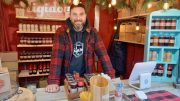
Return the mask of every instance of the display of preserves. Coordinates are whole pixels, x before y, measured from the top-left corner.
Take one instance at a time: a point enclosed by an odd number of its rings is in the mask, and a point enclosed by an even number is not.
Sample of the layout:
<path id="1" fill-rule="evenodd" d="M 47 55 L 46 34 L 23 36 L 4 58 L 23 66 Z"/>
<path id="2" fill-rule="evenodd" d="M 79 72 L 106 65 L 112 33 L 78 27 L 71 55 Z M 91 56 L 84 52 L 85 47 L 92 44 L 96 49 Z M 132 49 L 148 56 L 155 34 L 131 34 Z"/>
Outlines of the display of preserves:
<path id="1" fill-rule="evenodd" d="M 51 57 L 51 51 L 21 51 L 23 52 L 19 52 L 19 60 L 32 60 L 45 59 L 50 59 Z"/>
<path id="2" fill-rule="evenodd" d="M 178 41 L 180 38 L 180 11 L 176 9 L 168 9 L 170 10 L 163 11 L 161 10 L 152 12 L 149 16 L 148 18 L 148 22 L 147 24 L 148 28 L 147 32 L 145 49 L 144 56 L 144 61 L 157 61 L 157 66 L 154 70 L 152 74 L 152 81 L 175 82 L 177 75 L 176 70 L 177 72 L 178 65 L 179 55 L 179 51 L 180 45 Z"/>
<path id="3" fill-rule="evenodd" d="M 30 24 L 26 23 L 19 23 L 18 27 L 19 29 L 18 33 L 19 32 L 55 32 L 57 28 L 61 27 L 61 25 L 57 25 L 43 24 L 32 24 L 28 23 Z"/>
<path id="4" fill-rule="evenodd" d="M 161 34 L 163 33 L 156 33 L 152 35 L 150 39 L 150 46 L 174 46 L 175 42 L 175 39 L 174 34 L 170 33 L 171 34 L 165 33 Z"/>
<path id="5" fill-rule="evenodd" d="M 65 22 L 57 20 L 58 21 L 52 20 L 54 21 L 46 19 L 45 20 L 37 19 L 33 19 L 33 21 L 29 19 L 24 19 L 22 16 L 21 18 L 17 18 L 18 20 L 18 29 L 16 32 L 18 36 L 19 41 L 18 42 L 18 46 L 17 44 L 18 50 L 19 76 L 19 82 L 20 86 L 25 86 L 29 84 L 27 83 L 35 82 L 38 86 L 39 82 L 39 79 L 42 77 L 47 76 L 49 75 L 49 71 L 52 51 L 53 41 L 53 37 L 54 39 L 55 32 L 58 28 L 63 26 Z"/>
<path id="6" fill-rule="evenodd" d="M 168 64 L 167 73 L 167 77 L 171 77 L 172 75 L 172 70 L 173 68 L 171 64 Z"/>
<path id="7" fill-rule="evenodd" d="M 152 29 L 160 29 L 158 30 L 165 29 L 176 29 L 176 19 L 174 18 L 169 17 L 171 18 L 164 18 L 152 17 L 151 28 Z"/>
<path id="8" fill-rule="evenodd" d="M 33 45 L 44 44 L 52 44 L 53 40 L 53 38 L 51 37 L 31 37 L 21 36 L 20 39 L 20 44 L 24 44 L 29 45 L 29 44 Z"/>

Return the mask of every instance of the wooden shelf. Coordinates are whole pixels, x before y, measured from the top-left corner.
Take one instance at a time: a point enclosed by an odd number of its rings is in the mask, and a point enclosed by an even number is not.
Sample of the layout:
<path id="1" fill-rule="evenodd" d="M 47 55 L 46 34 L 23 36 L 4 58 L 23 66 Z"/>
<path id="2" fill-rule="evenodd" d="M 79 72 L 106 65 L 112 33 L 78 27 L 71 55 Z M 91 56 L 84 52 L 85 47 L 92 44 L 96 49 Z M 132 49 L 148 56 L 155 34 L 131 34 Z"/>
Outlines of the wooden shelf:
<path id="1" fill-rule="evenodd" d="M 155 61 L 159 64 L 172 64 L 176 65 L 178 63 L 173 61 L 172 62 L 168 62 L 164 61 L 166 62 L 162 61 Z"/>
<path id="2" fill-rule="evenodd" d="M 65 21 L 67 19 L 65 18 L 61 19 L 49 18 L 44 18 L 32 17 L 28 17 L 20 16 L 16 16 L 17 19 L 32 20 L 41 20 L 54 21 Z"/>
<path id="3" fill-rule="evenodd" d="M 141 43 L 132 41 L 122 40 L 116 40 L 114 41 L 119 41 L 129 43 L 137 44 L 144 45 L 146 43 Z"/>
<path id="4" fill-rule="evenodd" d="M 18 44 L 17 47 L 52 47 L 53 45 L 54 44 L 42 45 L 28 45 Z"/>
<path id="5" fill-rule="evenodd" d="M 151 32 L 180 32 L 180 30 L 170 29 L 155 29 L 151 30 Z"/>
<path id="6" fill-rule="evenodd" d="M 164 49 L 171 49 L 172 50 L 173 49 L 178 50 L 180 48 L 176 46 L 173 47 L 169 46 L 149 46 L 149 48 Z"/>
<path id="7" fill-rule="evenodd" d="M 37 34 L 55 34 L 55 32 L 54 31 L 46 32 L 34 31 L 36 32 L 28 31 L 18 31 L 16 32 L 20 34 L 24 33 Z"/>
<path id="8" fill-rule="evenodd" d="M 38 74 L 35 74 L 29 75 L 29 70 L 21 70 L 20 74 L 19 72 L 19 77 L 29 77 L 42 76 L 48 76 L 50 74 L 48 73 L 39 74 L 39 72 L 36 73 Z"/>
<path id="9" fill-rule="evenodd" d="M 115 19 L 116 20 L 128 20 L 135 19 L 148 16 L 149 14 L 150 13 L 145 13 L 143 14 L 135 15 L 131 16 L 123 17 Z"/>
<path id="10" fill-rule="evenodd" d="M 32 62 L 42 62 L 51 61 L 51 59 L 39 59 L 35 60 L 18 60 L 19 63 L 23 63 Z"/>

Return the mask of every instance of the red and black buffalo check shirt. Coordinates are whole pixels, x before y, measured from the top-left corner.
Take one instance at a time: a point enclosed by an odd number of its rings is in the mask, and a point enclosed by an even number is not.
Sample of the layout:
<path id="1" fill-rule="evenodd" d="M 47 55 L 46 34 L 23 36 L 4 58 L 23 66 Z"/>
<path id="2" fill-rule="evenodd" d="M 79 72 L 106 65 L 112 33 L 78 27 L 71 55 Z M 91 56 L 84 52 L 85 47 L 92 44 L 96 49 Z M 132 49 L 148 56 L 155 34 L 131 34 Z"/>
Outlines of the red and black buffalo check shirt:
<path id="1" fill-rule="evenodd" d="M 149 99 L 145 99 L 142 101 L 180 101 L 180 97 L 179 97 L 175 95 L 170 92 L 163 90 L 158 90 L 160 91 L 155 91 L 147 92 L 146 94 L 148 98 Z M 127 96 L 133 100 L 131 101 L 141 101 L 136 97 L 134 96 L 136 95 L 129 95 Z"/>
<path id="2" fill-rule="evenodd" d="M 60 84 L 60 77 L 62 77 L 61 75 L 66 73 L 69 72 L 70 62 L 73 52 L 73 46 L 71 38 L 69 29 L 68 29 L 61 27 L 57 30 L 54 40 L 54 44 L 52 50 L 52 55 L 50 69 L 50 74 L 48 78 L 48 84 Z M 113 68 L 108 55 L 105 47 L 102 40 L 97 33 L 97 31 L 96 30 L 92 28 L 90 31 L 90 29 L 86 29 L 87 36 L 85 42 L 86 49 L 84 54 L 85 58 L 85 64 L 86 72 L 88 73 L 92 73 L 93 71 L 95 55 L 96 54 L 101 61 L 103 69 L 103 72 L 109 74 L 111 77 L 114 76 L 115 72 Z"/>

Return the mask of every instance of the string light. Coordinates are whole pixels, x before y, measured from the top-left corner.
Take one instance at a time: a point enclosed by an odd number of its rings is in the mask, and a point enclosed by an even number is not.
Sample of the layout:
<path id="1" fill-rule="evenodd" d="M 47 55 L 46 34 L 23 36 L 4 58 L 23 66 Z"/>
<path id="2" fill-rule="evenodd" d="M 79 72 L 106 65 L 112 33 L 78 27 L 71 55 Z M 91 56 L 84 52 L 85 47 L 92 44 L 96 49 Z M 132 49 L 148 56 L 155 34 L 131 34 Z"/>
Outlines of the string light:
<path id="1" fill-rule="evenodd" d="M 169 2 L 168 4 L 167 0 L 164 0 L 164 4 L 163 7 L 166 11 L 169 7 Z"/>
<path id="2" fill-rule="evenodd" d="M 117 25 L 114 25 L 114 30 L 117 30 Z"/>
<path id="3" fill-rule="evenodd" d="M 152 7 L 152 3 L 150 1 L 147 6 L 148 9 Z"/>
<path id="4" fill-rule="evenodd" d="M 138 31 L 140 29 L 139 22 L 138 24 L 137 22 L 135 30 L 136 29 Z"/>
<path id="5" fill-rule="evenodd" d="M 79 3 L 79 0 L 73 0 L 73 4 L 76 5 L 80 4 Z"/>
<path id="6" fill-rule="evenodd" d="M 108 7 L 111 8 L 111 4 L 109 4 Z"/>
<path id="7" fill-rule="evenodd" d="M 111 3 L 112 6 L 115 6 L 117 2 L 115 1 L 117 0 L 112 0 Z"/>

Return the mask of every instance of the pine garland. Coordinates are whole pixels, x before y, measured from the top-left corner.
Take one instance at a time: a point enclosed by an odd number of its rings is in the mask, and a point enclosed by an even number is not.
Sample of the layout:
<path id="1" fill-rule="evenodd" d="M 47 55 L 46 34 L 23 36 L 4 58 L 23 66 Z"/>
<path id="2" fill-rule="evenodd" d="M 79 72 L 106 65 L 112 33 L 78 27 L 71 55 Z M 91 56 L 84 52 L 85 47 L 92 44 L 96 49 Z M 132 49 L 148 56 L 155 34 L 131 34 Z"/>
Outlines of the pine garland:
<path id="1" fill-rule="evenodd" d="M 136 5 L 141 1 L 139 0 L 117 0 L 117 2 L 116 6 L 113 7 L 116 9 L 130 8 L 131 9 L 136 8 Z M 108 6 L 111 2 L 111 0 L 82 0 L 86 2 L 83 2 L 85 5 L 88 10 L 90 6 L 93 1 L 95 1 L 97 5 L 98 5 L 102 8 L 109 9 Z M 164 0 L 143 0 L 143 2 L 142 6 L 145 10 L 146 9 L 149 2 L 157 2 L 157 6 L 160 8 L 162 8 L 163 4 L 164 4 Z M 73 0 L 57 0 L 57 1 L 61 6 L 62 4 L 69 5 L 71 3 L 72 3 Z M 171 7 L 175 7 L 176 1 L 177 0 L 167 0 L 168 2 L 171 6 Z M 17 3 L 21 2 L 20 1 L 24 2 L 27 7 L 29 6 L 28 1 L 29 0 L 14 0 Z M 13 3 L 13 0 L 1 0 L 6 4 L 9 5 Z M 38 2 L 42 4 L 45 4 L 43 3 L 48 2 L 48 0 L 35 0 Z"/>

